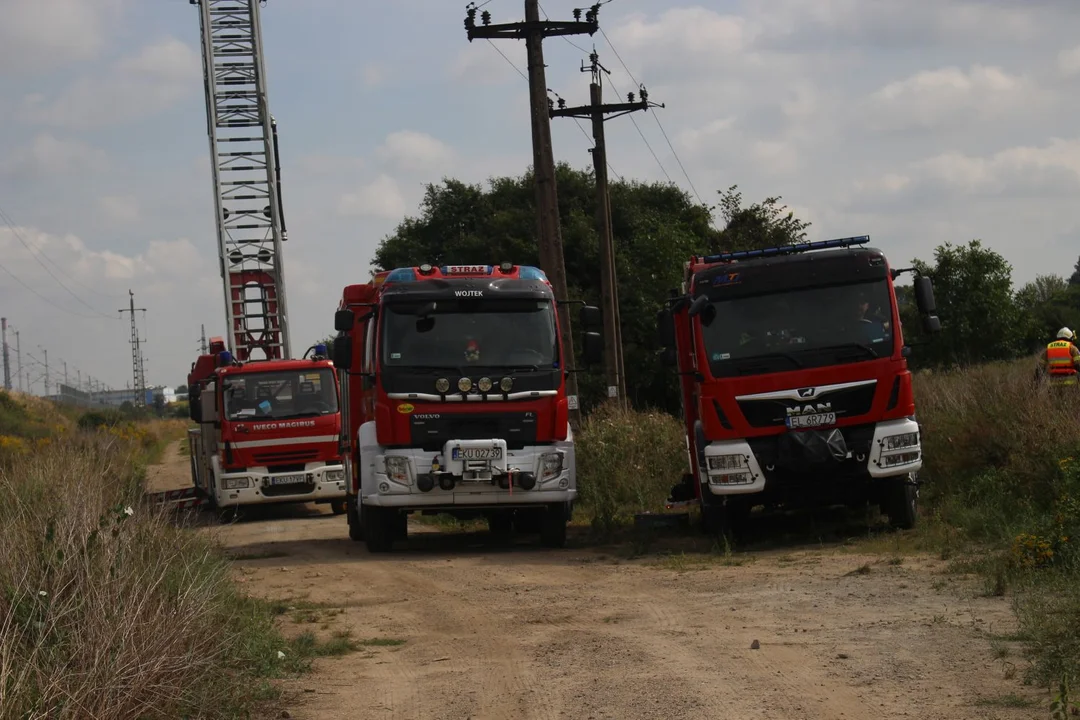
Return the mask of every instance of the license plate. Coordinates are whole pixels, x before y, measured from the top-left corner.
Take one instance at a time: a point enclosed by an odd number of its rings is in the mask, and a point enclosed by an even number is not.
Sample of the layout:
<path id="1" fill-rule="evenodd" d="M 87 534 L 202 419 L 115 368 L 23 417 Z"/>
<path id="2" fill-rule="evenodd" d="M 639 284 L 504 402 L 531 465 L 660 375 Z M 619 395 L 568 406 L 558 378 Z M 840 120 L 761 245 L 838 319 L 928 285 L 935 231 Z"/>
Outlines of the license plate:
<path id="1" fill-rule="evenodd" d="M 457 460 L 497 460 L 502 458 L 502 447 L 494 447 L 492 448 L 454 448 L 452 452 L 452 459 Z"/>
<path id="2" fill-rule="evenodd" d="M 306 476 L 302 474 L 296 474 L 292 475 L 287 475 L 271 477 L 270 480 L 270 485 L 288 485 L 304 483 L 306 479 Z"/>
<path id="3" fill-rule="evenodd" d="M 786 417 L 786 423 L 789 428 L 794 429 L 817 427 L 828 425 L 832 425 L 836 423 L 836 412 L 831 412 L 827 413 L 821 413 Z"/>

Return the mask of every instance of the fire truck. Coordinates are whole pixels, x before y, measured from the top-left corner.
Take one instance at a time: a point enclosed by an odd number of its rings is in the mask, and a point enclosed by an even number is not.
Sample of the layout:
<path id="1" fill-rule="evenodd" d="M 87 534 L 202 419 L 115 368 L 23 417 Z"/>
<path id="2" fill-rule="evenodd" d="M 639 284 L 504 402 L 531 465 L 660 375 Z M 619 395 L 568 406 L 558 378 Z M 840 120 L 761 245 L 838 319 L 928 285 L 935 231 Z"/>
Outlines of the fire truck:
<path id="1" fill-rule="evenodd" d="M 193 488 L 219 510 L 270 502 L 329 502 L 338 514 L 345 512 L 345 478 L 338 438 L 341 424 L 336 373 L 322 345 L 308 349 L 314 356 L 296 361 L 291 357 L 282 250 L 287 234 L 282 206 L 277 124 L 269 112 L 259 10 L 261 0 L 189 0 L 199 8 L 211 173 L 214 189 L 215 215 L 229 347 L 217 337 L 193 364 L 189 378 L 191 418 L 199 425 L 189 433 Z"/>
<path id="2" fill-rule="evenodd" d="M 866 246 L 868 235 L 757 250 L 693 257 L 686 263 L 681 291 L 672 289 L 667 305 L 657 316 L 663 359 L 679 373 L 690 471 L 672 490 L 671 506 L 699 504 L 705 530 L 731 537 L 742 528 L 753 507 L 876 503 L 895 527 L 910 528 L 916 524 L 922 449 L 907 361 L 911 348 L 904 343 L 894 280 L 914 268 L 892 269 L 881 251 Z M 912 291 L 926 334 L 940 331 L 930 278 L 915 276 Z"/>
<path id="3" fill-rule="evenodd" d="M 566 396 L 566 378 L 573 360 L 564 356 L 557 306 L 569 303 L 556 299 L 546 275 L 536 267 L 503 263 L 499 265 L 421 265 L 377 273 L 370 283 L 345 286 L 335 319 L 334 364 L 342 375 L 343 436 L 349 477 L 347 516 L 351 539 L 365 541 L 371 552 L 385 552 L 407 535 L 407 514 L 450 514 L 460 519 L 485 517 L 494 536 L 509 538 L 514 531 L 539 534 L 543 546 L 562 547 L 577 494 L 574 441 L 568 415 L 578 399 Z M 585 364 L 592 365 L 601 360 L 600 312 L 586 305 L 580 311 Z"/>
<path id="4" fill-rule="evenodd" d="M 341 423 L 337 374 L 322 344 L 310 348 L 311 358 L 243 363 L 233 358 L 222 338 L 211 338 L 209 352 L 199 357 L 188 376 L 191 417 L 200 425 L 188 431 L 192 479 L 195 489 L 224 520 L 235 517 L 240 507 L 255 504 L 309 502 L 330 505 L 335 515 L 345 512 L 346 481 L 339 443 Z"/>

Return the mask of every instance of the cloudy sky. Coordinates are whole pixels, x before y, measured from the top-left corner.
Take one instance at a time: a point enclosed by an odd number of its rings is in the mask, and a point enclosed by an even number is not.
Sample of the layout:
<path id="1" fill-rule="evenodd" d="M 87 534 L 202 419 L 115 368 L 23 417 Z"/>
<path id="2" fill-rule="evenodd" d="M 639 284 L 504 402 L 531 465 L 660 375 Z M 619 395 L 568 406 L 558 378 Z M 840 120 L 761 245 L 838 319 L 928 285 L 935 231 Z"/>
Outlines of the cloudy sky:
<path id="1" fill-rule="evenodd" d="M 1012 262 L 1017 284 L 1047 273 L 1068 274 L 1080 251 L 1076 201 L 1080 196 L 1080 49 L 1080 5 L 1064 0 L 701 0 L 612 0 L 600 10 L 605 36 L 571 38 L 582 49 L 596 47 L 620 95 L 635 85 L 613 51 L 667 108 L 656 111 L 676 155 L 653 117 L 640 113 L 608 123 L 609 159 L 621 176 L 674 182 L 712 205 L 718 189 L 738 183 L 749 202 L 776 194 L 812 224 L 810 240 L 867 233 L 898 264 L 930 256 L 936 244 L 980 238 Z M 64 366 L 121 388 L 130 380 L 129 327 L 117 314 L 132 289 L 144 314 L 148 381 L 179 385 L 196 355 L 201 323 L 214 335 L 224 332 L 200 65 L 197 10 L 185 0 L 0 0 L 0 313 L 19 329 L 26 367 L 48 355 L 54 381 Z M 464 1 L 270 0 L 262 11 L 271 110 L 279 121 L 285 213 L 291 237 L 284 250 L 295 354 L 328 332 L 342 285 L 366 279 L 374 246 L 406 214 L 415 212 L 424 184 L 449 175 L 477 183 L 495 174 L 520 174 L 531 160 L 527 97 L 523 43 L 501 40 L 497 47 L 464 37 Z M 588 100 L 588 76 L 579 72 L 582 50 L 554 37 L 546 43 L 549 86 L 574 105 Z M 556 158 L 583 168 L 589 164 L 587 137 L 570 119 L 553 122 Z M 521 0 L 492 0 L 486 7 L 498 22 L 522 19 Z M 543 9 L 555 18 L 570 18 L 573 2 L 544 0 Z"/>

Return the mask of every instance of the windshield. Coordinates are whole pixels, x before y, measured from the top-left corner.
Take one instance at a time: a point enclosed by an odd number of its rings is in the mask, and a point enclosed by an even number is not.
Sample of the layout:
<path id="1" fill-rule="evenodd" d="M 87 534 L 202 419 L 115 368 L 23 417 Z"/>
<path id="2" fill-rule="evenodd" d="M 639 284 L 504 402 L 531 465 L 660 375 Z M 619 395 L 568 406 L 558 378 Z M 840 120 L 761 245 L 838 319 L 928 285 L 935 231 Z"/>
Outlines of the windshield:
<path id="1" fill-rule="evenodd" d="M 870 360 L 891 355 L 893 349 L 892 308 L 887 280 L 801 289 L 714 302 L 700 317 L 713 316 L 708 326 L 702 326 L 703 338 L 713 376 L 741 375 Z"/>
<path id="2" fill-rule="evenodd" d="M 423 368 L 438 369 L 497 368 L 536 369 L 557 367 L 555 319 L 551 303 L 546 300 L 498 300 L 489 301 L 439 300 L 433 313 L 423 319 L 415 315 L 426 303 L 414 302 L 387 304 L 382 321 L 381 361 L 384 368 Z"/>
<path id="3" fill-rule="evenodd" d="M 249 373 L 226 376 L 223 385 L 223 394 L 226 414 L 229 420 L 256 419 L 278 419 L 315 416 L 336 413 L 338 409 L 336 389 L 331 369 L 325 368 L 319 369 Z"/>

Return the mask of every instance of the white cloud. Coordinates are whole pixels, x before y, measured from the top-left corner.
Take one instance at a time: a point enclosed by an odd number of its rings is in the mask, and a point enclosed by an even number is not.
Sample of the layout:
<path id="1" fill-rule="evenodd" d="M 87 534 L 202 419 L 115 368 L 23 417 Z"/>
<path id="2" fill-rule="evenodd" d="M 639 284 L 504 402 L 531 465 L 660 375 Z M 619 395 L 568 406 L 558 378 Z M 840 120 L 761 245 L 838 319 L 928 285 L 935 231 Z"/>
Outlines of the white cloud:
<path id="1" fill-rule="evenodd" d="M 1058 55 L 1058 67 L 1060 72 L 1067 77 L 1071 77 L 1080 74 L 1080 46 L 1076 46 L 1071 48 L 1060 51 Z"/>
<path id="2" fill-rule="evenodd" d="M 340 199 L 338 205 L 338 214 L 345 216 L 370 216 L 392 220 L 400 220 L 406 211 L 406 202 L 397 182 L 390 176 L 383 174 L 354 192 L 344 194 Z"/>
<path id="3" fill-rule="evenodd" d="M 101 172 L 107 168 L 109 160 L 105 151 L 76 140 L 61 139 L 49 133 L 39 133 L 30 142 L 16 150 L 6 162 L 0 163 L 0 175 L 10 176 L 18 180 L 43 179 L 66 175 L 75 176 Z"/>
<path id="4" fill-rule="evenodd" d="M 470 85 L 489 85 L 500 84 L 516 79 L 517 82 L 523 82 L 518 71 L 524 73 L 527 66 L 524 42 L 500 42 L 490 43 L 486 40 L 475 40 L 459 51 L 453 62 L 446 66 L 447 73 L 453 80 Z M 496 48 L 506 55 L 505 59 L 498 55 Z"/>
<path id="5" fill-rule="evenodd" d="M 123 0 L 1 0 L 0 7 L 0 74 L 23 75 L 45 71 L 69 62 L 87 60 L 96 56 L 109 39 L 108 25 L 118 18 Z"/>
<path id="6" fill-rule="evenodd" d="M 300 157 L 297 161 L 297 169 L 301 172 L 308 175 L 319 176 L 356 172 L 364 167 L 364 160 L 358 157 L 325 153 L 315 153 Z M 204 171 L 210 172 L 207 166 Z"/>
<path id="7" fill-rule="evenodd" d="M 144 46 L 138 54 L 116 61 L 108 71 L 80 75 L 73 83 L 55 97 L 33 94 L 23 98 L 22 117 L 29 122 L 61 127 L 98 127 L 132 122 L 168 109 L 187 95 L 197 93 L 201 85 L 200 59 L 193 48 L 174 38 L 166 38 L 156 43 Z"/>
<path id="8" fill-rule="evenodd" d="M 966 71 L 955 66 L 919 72 L 905 79 L 888 83 L 870 96 L 868 106 L 870 118 L 876 128 L 883 130 L 932 129 L 947 125 L 968 125 L 976 118 L 982 122 L 989 116 L 1011 111 L 1030 112 L 1030 103 L 1034 101 L 1034 92 L 1025 78 L 1009 74 L 999 67 L 976 65 Z M 1027 101 L 1020 107 L 1021 100 Z"/>
<path id="9" fill-rule="evenodd" d="M 382 65 L 371 63 L 367 63 L 361 69 L 360 74 L 364 86 L 370 89 L 382 86 L 386 80 L 386 70 Z"/>
<path id="10" fill-rule="evenodd" d="M 99 202 L 103 214 L 110 220 L 117 223 L 131 223 L 137 221 L 140 216 L 140 207 L 136 198 L 130 195 L 118 196 L 103 196 Z"/>
<path id="11" fill-rule="evenodd" d="M 745 51 L 753 39 L 753 32 L 744 17 L 725 15 L 700 7 L 668 9 L 661 14 L 655 22 L 650 22 L 647 15 L 638 13 L 625 18 L 612 30 L 611 35 L 614 43 L 625 50 L 623 56 L 645 50 L 663 48 L 677 52 L 682 57 L 688 54 L 699 57 L 708 56 L 716 58 L 735 55 Z M 668 57 L 671 62 L 679 61 L 677 57 Z"/>
<path id="12" fill-rule="evenodd" d="M 702 152 L 715 143 L 728 141 L 729 137 L 728 132 L 735 124 L 735 117 L 729 116 L 709 121 L 699 128 L 689 128 L 679 133 L 678 142 L 681 148 L 691 152 Z"/>
<path id="13" fill-rule="evenodd" d="M 376 151 L 376 155 L 386 163 L 404 171 L 432 172 L 447 167 L 455 158 L 455 154 L 451 148 L 441 141 L 425 133 L 407 130 L 390 133 Z"/>

